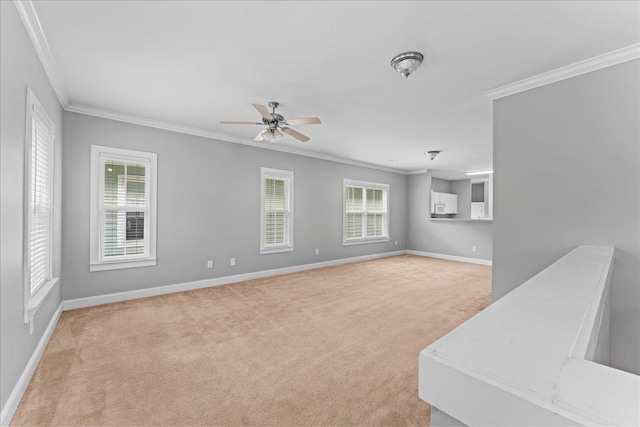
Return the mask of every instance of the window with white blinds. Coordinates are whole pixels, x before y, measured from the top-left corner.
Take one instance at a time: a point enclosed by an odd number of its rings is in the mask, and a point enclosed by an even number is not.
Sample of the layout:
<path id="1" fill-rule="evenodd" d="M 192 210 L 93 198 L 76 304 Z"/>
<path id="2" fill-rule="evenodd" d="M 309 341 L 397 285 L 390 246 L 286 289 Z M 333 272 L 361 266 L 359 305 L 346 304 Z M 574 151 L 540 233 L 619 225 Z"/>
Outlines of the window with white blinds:
<path id="1" fill-rule="evenodd" d="M 388 199 L 389 185 L 350 180 L 344 180 L 344 198 L 343 245 L 384 241 L 388 241 Z"/>
<path id="2" fill-rule="evenodd" d="M 293 250 L 293 172 L 266 168 L 261 168 L 261 254 L 291 251 Z"/>
<path id="3" fill-rule="evenodd" d="M 25 279 L 28 299 L 32 297 L 52 279 L 53 179 L 54 157 L 55 126 L 31 90 L 28 90 L 26 152 L 27 159 L 26 166 L 26 198 Z"/>
<path id="4" fill-rule="evenodd" d="M 148 257 L 148 246 L 145 239 L 149 232 L 145 228 L 145 218 L 148 214 L 150 197 L 148 181 L 149 161 L 129 161 L 110 158 L 107 154 L 101 157 L 103 180 L 101 187 L 100 248 L 102 261 L 115 260 L 121 258 Z"/>
<path id="5" fill-rule="evenodd" d="M 92 232 L 93 240 L 91 245 L 94 252 L 91 257 L 92 271 L 121 268 L 155 265 L 155 180 L 156 154 L 106 147 L 92 146 Z"/>

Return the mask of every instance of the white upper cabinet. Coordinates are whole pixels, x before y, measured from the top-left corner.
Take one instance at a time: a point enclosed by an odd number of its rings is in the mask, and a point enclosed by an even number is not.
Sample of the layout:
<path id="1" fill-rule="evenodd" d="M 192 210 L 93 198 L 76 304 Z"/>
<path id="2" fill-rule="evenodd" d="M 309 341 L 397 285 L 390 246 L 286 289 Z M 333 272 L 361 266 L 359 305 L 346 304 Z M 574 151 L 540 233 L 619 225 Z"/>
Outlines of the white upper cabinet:
<path id="1" fill-rule="evenodd" d="M 455 194 L 435 192 L 436 191 L 431 191 L 431 204 L 430 209 L 431 213 L 436 214 L 457 214 L 458 196 Z"/>

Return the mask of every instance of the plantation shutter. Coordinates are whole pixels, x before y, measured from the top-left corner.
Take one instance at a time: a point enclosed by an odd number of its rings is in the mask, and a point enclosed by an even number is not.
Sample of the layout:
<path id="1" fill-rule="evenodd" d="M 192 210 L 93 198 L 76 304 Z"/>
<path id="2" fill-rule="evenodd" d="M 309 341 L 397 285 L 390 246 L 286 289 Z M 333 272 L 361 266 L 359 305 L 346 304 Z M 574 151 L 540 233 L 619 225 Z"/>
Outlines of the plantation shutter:
<path id="1" fill-rule="evenodd" d="M 133 257 L 147 257 L 149 252 L 148 243 L 148 220 L 150 200 L 149 183 L 149 172 L 150 162 L 120 158 L 105 157 L 101 157 L 101 205 L 100 214 L 101 260 L 114 260 Z"/>
<path id="2" fill-rule="evenodd" d="M 282 245 L 286 243 L 286 224 L 287 220 L 286 185 L 285 179 L 266 176 L 265 181 L 264 213 L 265 215 L 265 245 Z"/>
<path id="3" fill-rule="evenodd" d="M 34 105 L 32 113 L 31 126 L 30 165 L 28 214 L 28 270 L 30 277 L 30 290 L 31 296 L 51 278 L 52 214 L 53 168 L 53 158 L 54 130 L 44 112 Z"/>
<path id="4" fill-rule="evenodd" d="M 346 207 L 345 230 L 346 238 L 356 238 L 363 237 L 364 212 L 363 199 L 363 187 L 346 186 L 346 202 L 345 200 Z"/>
<path id="5" fill-rule="evenodd" d="M 380 189 L 366 189 L 367 197 L 366 203 L 367 207 L 367 237 L 378 237 L 383 235 L 384 208 L 383 205 L 383 191 Z"/>

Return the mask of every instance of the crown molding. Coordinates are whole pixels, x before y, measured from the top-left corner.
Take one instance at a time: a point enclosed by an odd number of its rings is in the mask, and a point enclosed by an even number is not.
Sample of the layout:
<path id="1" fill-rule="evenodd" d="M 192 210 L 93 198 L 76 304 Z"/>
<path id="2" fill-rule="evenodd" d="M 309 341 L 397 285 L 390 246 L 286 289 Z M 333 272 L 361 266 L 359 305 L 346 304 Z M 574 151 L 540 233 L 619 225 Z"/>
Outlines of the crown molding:
<path id="1" fill-rule="evenodd" d="M 31 0 L 14 0 L 13 2 L 28 34 L 35 49 L 37 55 L 52 86 L 62 106 L 65 107 L 69 104 L 69 99 L 57 71 L 57 68 L 47 40 Z"/>
<path id="2" fill-rule="evenodd" d="M 640 58 L 640 42 L 629 46 L 582 61 L 537 75 L 509 84 L 488 91 L 484 93 L 490 100 L 494 100 L 545 85 L 618 64 L 628 61 Z"/>
<path id="3" fill-rule="evenodd" d="M 429 170 L 427 169 L 418 169 L 420 170 L 415 170 L 404 172 L 407 175 L 411 175 L 424 174 Z"/>
<path id="4" fill-rule="evenodd" d="M 249 146 L 256 148 L 267 149 L 297 155 L 345 164 L 388 172 L 406 175 L 407 171 L 377 165 L 339 157 L 306 151 L 275 144 L 256 144 L 255 141 L 226 134 L 211 131 L 148 118 L 140 116 L 126 114 L 89 106 L 72 103 L 64 107 L 65 111 L 133 124 L 201 137 L 220 141 L 236 143 Z"/>

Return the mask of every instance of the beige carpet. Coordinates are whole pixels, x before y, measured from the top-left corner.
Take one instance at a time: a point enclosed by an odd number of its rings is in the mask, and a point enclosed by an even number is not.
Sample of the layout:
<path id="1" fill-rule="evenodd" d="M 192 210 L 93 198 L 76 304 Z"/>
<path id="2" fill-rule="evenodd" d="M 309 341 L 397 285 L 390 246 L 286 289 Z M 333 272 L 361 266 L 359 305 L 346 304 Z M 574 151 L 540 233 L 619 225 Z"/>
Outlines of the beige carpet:
<path id="1" fill-rule="evenodd" d="M 292 426 L 429 425 L 429 405 L 418 398 L 417 363 L 419 351 L 490 304 L 491 267 L 406 255 L 221 286 L 65 312 L 62 316 L 11 424 L 16 425 L 282 425 Z"/>

